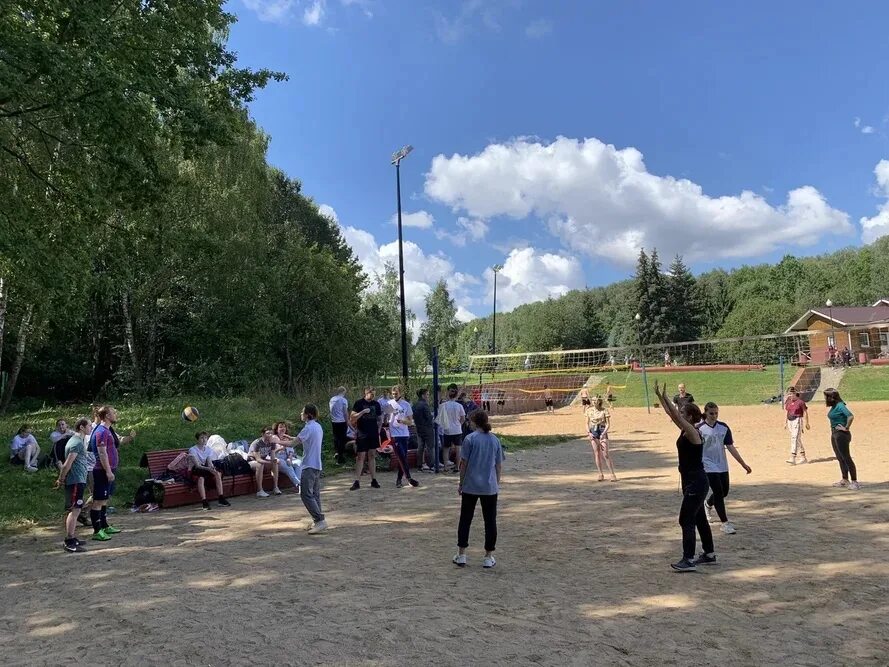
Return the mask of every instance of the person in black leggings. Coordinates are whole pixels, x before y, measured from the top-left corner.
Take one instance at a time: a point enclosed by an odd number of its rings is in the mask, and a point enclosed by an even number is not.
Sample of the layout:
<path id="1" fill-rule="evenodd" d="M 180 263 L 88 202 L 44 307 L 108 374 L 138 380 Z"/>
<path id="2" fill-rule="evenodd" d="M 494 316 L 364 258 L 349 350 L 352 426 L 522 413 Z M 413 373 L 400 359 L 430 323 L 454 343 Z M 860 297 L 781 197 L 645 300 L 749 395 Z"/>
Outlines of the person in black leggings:
<path id="1" fill-rule="evenodd" d="M 697 565 L 712 564 L 716 562 L 712 532 L 704 509 L 704 505 L 709 489 L 709 485 L 702 458 L 703 452 L 703 439 L 694 425 L 701 421 L 702 415 L 700 408 L 692 402 L 686 402 L 680 409 L 665 394 L 666 385 L 661 386 L 655 381 L 655 392 L 665 412 L 680 430 L 680 435 L 676 443 L 677 447 L 683 497 L 679 517 L 679 522 L 682 529 L 683 556 L 678 562 L 670 565 L 675 570 L 681 572 L 694 572 Z M 700 535 L 703 553 L 695 558 L 696 530 Z"/>
<path id="2" fill-rule="evenodd" d="M 842 479 L 832 485 L 836 487 L 847 487 L 852 490 L 860 490 L 860 485 L 857 479 L 857 469 L 850 452 L 851 436 L 850 427 L 855 417 L 848 408 L 837 390 L 833 388 L 828 388 L 823 391 L 826 405 L 830 408 L 827 414 L 831 429 L 831 444 L 840 467 Z"/>

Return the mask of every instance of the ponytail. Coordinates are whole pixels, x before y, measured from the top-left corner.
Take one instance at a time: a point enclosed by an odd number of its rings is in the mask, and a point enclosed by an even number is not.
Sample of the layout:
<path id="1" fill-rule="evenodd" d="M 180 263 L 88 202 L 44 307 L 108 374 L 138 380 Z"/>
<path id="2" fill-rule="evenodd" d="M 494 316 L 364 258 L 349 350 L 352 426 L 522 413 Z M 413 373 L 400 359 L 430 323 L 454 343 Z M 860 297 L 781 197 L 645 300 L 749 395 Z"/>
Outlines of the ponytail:
<path id="1" fill-rule="evenodd" d="M 484 410 L 477 410 L 471 413 L 470 418 L 471 423 L 479 430 L 485 433 L 489 433 L 492 427 L 491 426 L 488 415 Z"/>

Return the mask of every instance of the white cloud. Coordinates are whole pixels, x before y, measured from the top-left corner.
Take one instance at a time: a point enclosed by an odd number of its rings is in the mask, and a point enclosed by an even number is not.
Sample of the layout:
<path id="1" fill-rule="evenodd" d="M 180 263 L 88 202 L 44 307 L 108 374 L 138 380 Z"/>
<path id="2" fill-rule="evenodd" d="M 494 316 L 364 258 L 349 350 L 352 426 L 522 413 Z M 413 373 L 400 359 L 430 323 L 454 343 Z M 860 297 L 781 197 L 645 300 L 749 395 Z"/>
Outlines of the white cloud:
<path id="1" fill-rule="evenodd" d="M 339 223 L 339 219 L 337 214 L 333 207 L 326 204 L 321 204 L 318 208 L 320 214 L 333 220 L 334 222 Z"/>
<path id="2" fill-rule="evenodd" d="M 499 9 L 497 0 L 463 0 L 456 14 L 450 18 L 445 16 L 441 13 L 436 13 L 435 18 L 436 26 L 436 32 L 440 40 L 446 43 L 456 43 L 468 33 L 474 30 L 478 22 L 490 31 L 500 31 L 500 26 L 497 17 Z"/>
<path id="3" fill-rule="evenodd" d="M 402 223 L 403 227 L 411 227 L 423 229 L 429 229 L 434 225 L 435 219 L 431 214 L 424 210 L 410 213 L 402 212 Z M 397 213 L 390 218 L 390 224 L 397 224 Z"/>
<path id="4" fill-rule="evenodd" d="M 860 130 L 862 134 L 873 134 L 875 131 L 874 127 L 862 123 L 861 119 L 859 117 L 855 117 L 853 121 L 854 127 Z"/>
<path id="5" fill-rule="evenodd" d="M 585 283 L 584 273 L 580 262 L 576 257 L 551 253 L 540 253 L 533 248 L 529 248 L 511 250 L 505 260 L 497 278 L 497 288 L 498 312 L 505 312 L 523 304 L 560 296 L 572 290 L 584 287 Z M 489 268 L 484 273 L 489 299 L 493 299 L 493 285 L 494 271 Z"/>
<path id="6" fill-rule="evenodd" d="M 341 4 L 345 7 L 355 6 L 360 8 L 368 19 L 373 18 L 374 15 L 371 9 L 372 4 L 370 0 L 340 0 Z"/>
<path id="7" fill-rule="evenodd" d="M 819 191 L 808 185 L 789 191 L 785 205 L 773 207 L 760 195 L 746 190 L 735 196 L 709 197 L 701 187 L 692 181 L 648 173 L 641 152 L 631 147 L 619 149 L 593 138 L 579 140 L 561 137 L 548 144 L 523 138 L 487 146 L 479 155 L 435 156 L 425 182 L 425 195 L 461 213 L 485 220 L 500 216 L 522 219 L 533 215 L 543 219 L 568 248 L 631 265 L 642 248 L 657 248 L 665 258 L 680 252 L 690 261 L 730 257 L 754 257 L 788 245 L 812 246 L 826 234 L 847 234 L 851 229 L 847 214 L 829 206 Z"/>
<path id="8" fill-rule="evenodd" d="M 537 19 L 526 26 L 525 31 L 526 36 L 533 39 L 538 39 L 550 34 L 553 30 L 553 25 L 551 21 L 546 19 Z"/>
<path id="9" fill-rule="evenodd" d="M 484 239 L 489 230 L 489 226 L 486 221 L 475 218 L 468 218 L 460 216 L 457 221 L 457 229 L 454 230 L 436 229 L 434 233 L 439 240 L 447 240 L 459 247 L 465 247 L 468 241 L 478 242 Z"/>
<path id="10" fill-rule="evenodd" d="M 269 22 L 280 23 L 284 22 L 291 16 L 291 12 L 295 4 L 295 0 L 241 0 L 246 8 L 256 13 L 258 18 L 263 21 Z"/>
<path id="11" fill-rule="evenodd" d="M 877 215 L 870 218 L 864 217 L 860 219 L 862 230 L 862 242 L 870 243 L 883 236 L 889 234 L 889 160 L 882 159 L 874 168 L 877 184 L 877 195 L 887 199 L 879 208 Z"/>
<path id="12" fill-rule="evenodd" d="M 477 319 L 478 316 L 472 312 L 462 306 L 458 306 L 456 316 L 459 321 L 465 323 Z"/>
<path id="13" fill-rule="evenodd" d="M 324 17 L 326 9 L 326 0 L 314 0 L 311 5 L 304 10 L 302 21 L 307 26 L 316 26 L 320 24 Z"/>

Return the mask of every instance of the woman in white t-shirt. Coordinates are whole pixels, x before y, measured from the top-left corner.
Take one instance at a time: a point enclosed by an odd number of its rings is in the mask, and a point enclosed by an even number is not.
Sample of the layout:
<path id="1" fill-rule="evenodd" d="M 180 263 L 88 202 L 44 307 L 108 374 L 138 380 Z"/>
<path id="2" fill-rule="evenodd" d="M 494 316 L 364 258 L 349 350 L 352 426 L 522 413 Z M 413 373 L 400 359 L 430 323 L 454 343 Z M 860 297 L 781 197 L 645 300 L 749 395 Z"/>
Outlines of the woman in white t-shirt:
<path id="1" fill-rule="evenodd" d="M 16 435 L 12 438 L 11 445 L 11 459 L 21 461 L 24 465 L 25 472 L 34 472 L 38 470 L 37 466 L 38 458 L 40 454 L 40 448 L 29 424 L 22 424 Z"/>

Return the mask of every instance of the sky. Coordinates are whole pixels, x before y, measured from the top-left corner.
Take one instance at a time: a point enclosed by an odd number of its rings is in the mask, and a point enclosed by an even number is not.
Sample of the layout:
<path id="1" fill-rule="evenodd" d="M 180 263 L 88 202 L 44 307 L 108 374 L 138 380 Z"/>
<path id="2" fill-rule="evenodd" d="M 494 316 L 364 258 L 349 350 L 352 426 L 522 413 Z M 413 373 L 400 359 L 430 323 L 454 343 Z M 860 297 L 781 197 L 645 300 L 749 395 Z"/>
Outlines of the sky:
<path id="1" fill-rule="evenodd" d="M 849 8 L 840 3 L 778 2 L 716 3 L 709 0 L 657 3 L 629 0 L 230 0 L 226 9 L 238 16 L 229 41 L 242 66 L 272 68 L 289 73 L 289 81 L 263 89 L 251 105 L 252 116 L 270 137 L 269 161 L 303 183 L 303 191 L 337 222 L 370 277 L 398 260 L 395 171 L 389 156 L 406 143 L 415 149 L 401 164 L 406 304 L 424 321 L 423 299 L 439 279 L 445 279 L 463 320 L 492 313 L 493 265 L 503 265 L 497 279 L 497 312 L 587 286 L 603 285 L 632 276 L 639 249 L 657 249 L 665 265 L 678 252 L 696 272 L 779 260 L 784 254 L 811 255 L 869 243 L 889 232 L 889 44 L 885 39 L 889 2 L 866 1 Z"/>

